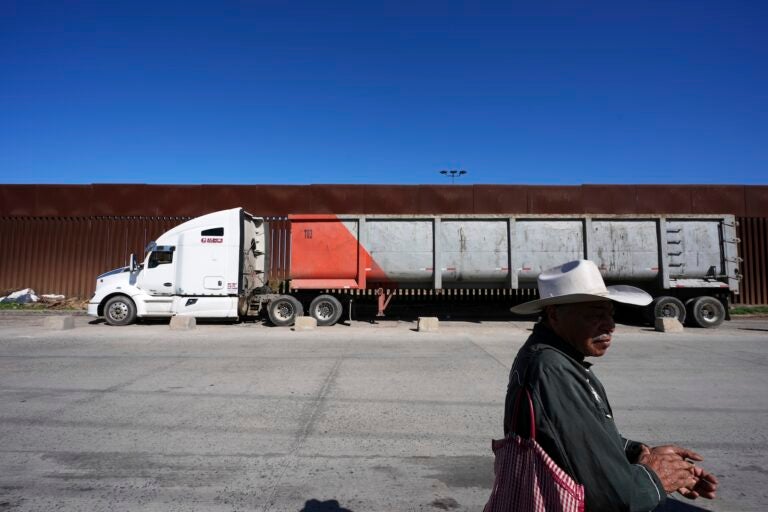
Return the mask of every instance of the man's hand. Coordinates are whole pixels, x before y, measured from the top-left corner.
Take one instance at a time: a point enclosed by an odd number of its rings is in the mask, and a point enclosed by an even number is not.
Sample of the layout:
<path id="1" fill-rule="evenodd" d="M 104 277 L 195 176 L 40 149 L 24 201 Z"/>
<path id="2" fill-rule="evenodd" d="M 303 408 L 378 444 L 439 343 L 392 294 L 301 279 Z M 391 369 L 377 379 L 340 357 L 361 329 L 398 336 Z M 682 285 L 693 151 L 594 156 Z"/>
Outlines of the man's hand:
<path id="1" fill-rule="evenodd" d="M 692 450 L 675 445 L 666 445 L 650 448 L 648 450 L 653 453 L 668 454 L 674 454 L 684 459 L 696 461 L 702 461 L 704 460 L 702 456 Z M 643 453 L 647 447 L 643 444 Z"/>
<path id="2" fill-rule="evenodd" d="M 699 467 L 694 466 L 693 473 L 696 483 L 693 487 L 685 487 L 678 489 L 678 492 L 685 497 L 689 499 L 695 499 L 699 497 L 710 499 L 715 499 L 717 487 L 719 483 L 716 477 Z"/>
<path id="3" fill-rule="evenodd" d="M 655 451 L 651 449 L 646 452 L 641 453 L 638 462 L 651 468 L 657 474 L 666 493 L 670 493 L 682 489 L 687 489 L 692 490 L 696 485 L 697 481 L 694 476 L 694 466 L 675 453 L 668 453 L 661 451 Z"/>
<path id="4" fill-rule="evenodd" d="M 687 461 L 702 461 L 703 457 L 691 450 L 675 445 L 665 445 L 652 448 L 642 445 L 638 462 L 650 466 L 657 474 L 667 492 L 677 491 L 686 498 L 691 499 L 702 497 L 709 499 L 715 499 L 718 482 L 715 476 Z M 673 488 L 675 478 L 686 478 L 693 484 L 687 484 L 678 488 Z M 680 462 L 688 464 L 690 474 L 686 476 L 679 472 L 681 468 Z M 678 463 L 669 465 L 670 461 L 678 460 Z"/>

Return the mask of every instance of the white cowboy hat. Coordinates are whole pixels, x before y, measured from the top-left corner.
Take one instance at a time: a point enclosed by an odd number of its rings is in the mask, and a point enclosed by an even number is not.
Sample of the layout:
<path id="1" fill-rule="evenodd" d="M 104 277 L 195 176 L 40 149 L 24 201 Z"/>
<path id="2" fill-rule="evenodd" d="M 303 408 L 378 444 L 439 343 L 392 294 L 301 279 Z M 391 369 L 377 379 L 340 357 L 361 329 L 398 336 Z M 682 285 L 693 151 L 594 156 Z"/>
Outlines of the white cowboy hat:
<path id="1" fill-rule="evenodd" d="M 607 300 L 633 305 L 644 306 L 652 302 L 652 298 L 649 294 L 637 287 L 626 285 L 618 285 L 606 287 L 599 270 L 594 262 L 587 260 L 577 260 L 543 271 L 538 278 L 538 287 L 540 299 L 528 302 L 511 308 L 512 313 L 524 315 L 540 312 L 544 307 L 551 305 L 567 304 Z"/>

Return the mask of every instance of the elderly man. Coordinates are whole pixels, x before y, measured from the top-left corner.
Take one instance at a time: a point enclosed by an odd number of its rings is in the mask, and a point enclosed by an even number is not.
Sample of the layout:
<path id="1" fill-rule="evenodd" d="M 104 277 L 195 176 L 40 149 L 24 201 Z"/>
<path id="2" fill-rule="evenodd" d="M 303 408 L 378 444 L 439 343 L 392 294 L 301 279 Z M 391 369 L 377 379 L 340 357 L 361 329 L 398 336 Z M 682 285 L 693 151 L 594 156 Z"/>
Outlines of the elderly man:
<path id="1" fill-rule="evenodd" d="M 518 314 L 541 313 L 541 320 L 534 327 L 533 332 L 519 352 L 511 371 L 506 400 L 504 424 L 505 433 L 522 430 L 516 425 L 512 425 L 514 401 L 521 386 L 527 388 L 533 398 L 537 441 L 559 466 L 585 488 L 587 512 L 646 511 L 663 508 L 667 493 L 677 491 L 687 498 L 715 498 L 717 479 L 693 463 L 703 459 L 693 451 L 673 445 L 650 448 L 644 444 L 623 438 L 617 429 L 605 390 L 584 358 L 604 356 L 611 344 L 614 328 L 613 301 L 643 306 L 651 303 L 651 297 L 640 289 L 629 286 L 606 287 L 595 263 L 581 259 L 541 273 L 538 282 L 540 299 L 511 309 Z"/>

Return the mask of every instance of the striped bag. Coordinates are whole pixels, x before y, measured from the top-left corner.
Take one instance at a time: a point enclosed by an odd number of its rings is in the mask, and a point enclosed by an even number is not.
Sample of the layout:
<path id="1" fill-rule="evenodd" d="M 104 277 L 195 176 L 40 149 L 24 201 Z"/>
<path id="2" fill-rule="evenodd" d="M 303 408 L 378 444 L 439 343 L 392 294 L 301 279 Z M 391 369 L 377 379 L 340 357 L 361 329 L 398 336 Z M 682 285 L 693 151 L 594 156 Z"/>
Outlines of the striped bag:
<path id="1" fill-rule="evenodd" d="M 556 464 L 535 440 L 535 424 L 532 400 L 529 391 L 525 389 L 529 407 L 530 427 L 530 440 L 511 432 L 505 439 L 492 441 L 492 449 L 495 455 L 495 481 L 490 498 L 485 507 L 483 512 L 585 512 L 584 486 L 576 482 Z M 523 387 L 515 400 L 512 426 L 517 425 L 520 397 Z"/>

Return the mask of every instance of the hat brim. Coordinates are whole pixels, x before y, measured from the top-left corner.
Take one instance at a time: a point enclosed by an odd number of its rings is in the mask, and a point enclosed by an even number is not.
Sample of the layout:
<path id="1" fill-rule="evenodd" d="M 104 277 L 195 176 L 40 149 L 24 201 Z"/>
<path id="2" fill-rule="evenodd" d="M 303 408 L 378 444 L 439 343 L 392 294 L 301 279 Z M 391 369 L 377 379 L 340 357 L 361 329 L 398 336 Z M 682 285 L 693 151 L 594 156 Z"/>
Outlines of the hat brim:
<path id="1" fill-rule="evenodd" d="M 544 307 L 552 305 L 572 304 L 599 301 L 612 301 L 631 305 L 644 306 L 650 304 L 654 298 L 641 289 L 633 286 L 625 285 L 615 285 L 613 286 L 607 286 L 607 294 L 587 294 L 581 293 L 564 295 L 540 299 L 521 304 L 510 309 L 511 312 L 521 315 L 528 315 L 541 312 Z"/>

